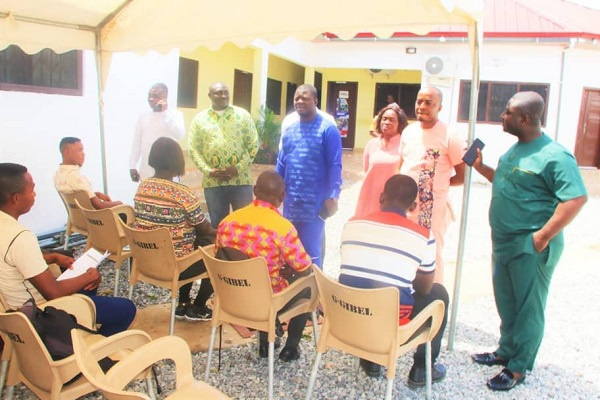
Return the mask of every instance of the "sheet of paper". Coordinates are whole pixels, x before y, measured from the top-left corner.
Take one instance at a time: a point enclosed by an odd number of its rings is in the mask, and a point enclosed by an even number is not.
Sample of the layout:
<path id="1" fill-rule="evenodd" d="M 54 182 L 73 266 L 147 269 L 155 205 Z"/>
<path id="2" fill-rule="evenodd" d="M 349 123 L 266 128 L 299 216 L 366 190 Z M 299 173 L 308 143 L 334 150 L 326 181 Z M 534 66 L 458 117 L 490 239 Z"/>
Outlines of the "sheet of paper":
<path id="1" fill-rule="evenodd" d="M 106 252 L 102 253 L 92 248 L 91 248 L 80 256 L 73 264 L 73 269 L 68 269 L 61 274 L 57 279 L 58 281 L 66 279 L 70 279 L 81 275 L 90 268 L 96 268 L 102 261 L 108 257 L 110 253 Z"/>

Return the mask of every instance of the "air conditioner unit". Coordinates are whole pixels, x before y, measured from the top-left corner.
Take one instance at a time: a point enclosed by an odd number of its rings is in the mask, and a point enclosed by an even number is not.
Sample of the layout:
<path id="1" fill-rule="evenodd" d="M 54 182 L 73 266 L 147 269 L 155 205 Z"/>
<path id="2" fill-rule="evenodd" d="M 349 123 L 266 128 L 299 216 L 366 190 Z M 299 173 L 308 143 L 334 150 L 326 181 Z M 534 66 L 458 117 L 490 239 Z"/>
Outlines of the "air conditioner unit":
<path id="1" fill-rule="evenodd" d="M 383 69 L 371 68 L 367 70 L 371 75 L 372 77 L 376 75 L 385 75 L 389 77 L 391 75 L 396 71 L 389 69 Z"/>
<path id="2" fill-rule="evenodd" d="M 454 77 L 456 70 L 456 62 L 454 58 L 449 56 L 429 55 L 424 56 L 422 70 L 424 75 L 430 76 L 449 77 Z"/>

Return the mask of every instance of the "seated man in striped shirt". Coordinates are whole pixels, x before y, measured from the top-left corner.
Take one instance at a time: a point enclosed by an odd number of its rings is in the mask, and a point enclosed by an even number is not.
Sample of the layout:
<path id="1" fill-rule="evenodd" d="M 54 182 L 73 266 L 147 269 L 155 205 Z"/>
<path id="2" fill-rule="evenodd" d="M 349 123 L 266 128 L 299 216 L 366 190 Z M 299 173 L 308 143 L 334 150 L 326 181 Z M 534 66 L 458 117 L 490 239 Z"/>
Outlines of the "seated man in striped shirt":
<path id="1" fill-rule="evenodd" d="M 434 282 L 436 251 L 435 241 L 430 230 L 413 222 L 406 217 L 406 213 L 413 210 L 416 206 L 417 185 L 411 177 L 404 175 L 393 175 L 386 183 L 383 192 L 380 196 L 380 210 L 363 217 L 350 219 L 345 225 L 342 233 L 341 254 L 340 283 L 359 288 L 397 287 L 400 293 L 399 324 L 405 324 L 433 301 L 439 299 L 445 303 L 446 311 L 440 330 L 432 342 L 432 382 L 440 382 L 446 375 L 445 365 L 434 363 L 440 351 L 441 341 L 446 324 L 449 296 L 443 285 Z M 425 382 L 425 345 L 420 345 L 414 355 L 414 363 L 409 374 L 408 383 L 414 386 L 423 386 Z M 361 366 L 368 376 L 375 377 L 380 375 L 381 366 L 361 358 Z"/>

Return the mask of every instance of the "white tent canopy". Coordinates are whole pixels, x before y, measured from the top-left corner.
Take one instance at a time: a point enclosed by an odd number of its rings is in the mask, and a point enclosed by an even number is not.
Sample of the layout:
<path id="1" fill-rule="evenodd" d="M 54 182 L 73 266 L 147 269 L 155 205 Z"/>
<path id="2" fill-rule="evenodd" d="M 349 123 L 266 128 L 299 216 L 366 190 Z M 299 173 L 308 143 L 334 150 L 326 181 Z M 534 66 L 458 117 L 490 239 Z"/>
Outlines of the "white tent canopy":
<path id="1" fill-rule="evenodd" d="M 144 52 L 150 50 L 166 52 L 172 49 L 191 50 L 201 45 L 215 50 L 225 42 L 232 42 L 241 47 L 248 46 L 254 39 L 261 38 L 273 43 L 293 36 L 301 40 L 310 40 L 324 32 L 331 32 L 343 38 L 350 38 L 359 32 L 372 32 L 381 37 L 389 37 L 393 32 L 400 31 L 424 34 L 440 25 L 458 24 L 472 27 L 479 19 L 483 9 L 482 0 L 404 0 L 393 3 L 381 0 L 368 1 L 350 0 L 341 3 L 316 0 L 308 0 L 298 3 L 276 0 L 212 2 L 189 0 L 49 0 L 0 0 L 0 48 L 16 43 L 26 52 L 33 53 L 47 47 L 59 52 L 75 49 L 101 49 L 108 52 Z"/>
<path id="2" fill-rule="evenodd" d="M 481 22 L 483 10 L 483 0 L 404 0 L 393 2 L 386 0 L 348 0 L 341 2 L 314 0 L 295 2 L 276 0 L 233 0 L 227 1 L 167 0 L 0 0 L 0 50 L 14 44 L 31 54 L 46 48 L 61 52 L 77 49 L 96 50 L 101 97 L 108 72 L 110 54 L 116 52 L 134 52 L 143 53 L 152 50 L 165 53 L 175 48 L 186 51 L 202 46 L 216 50 L 226 42 L 231 42 L 240 47 L 248 46 L 256 39 L 263 39 L 273 44 L 292 36 L 300 40 L 311 40 L 325 32 L 333 33 L 343 39 L 349 39 L 361 32 L 371 32 L 382 38 L 390 37 L 394 32 L 408 32 L 424 34 L 442 25 L 462 25 L 467 26 L 472 59 L 471 105 L 469 123 L 469 142 L 474 138 L 475 121 L 479 80 L 479 46 L 482 36 Z M 456 317 L 470 184 L 466 183 L 465 188 L 450 335 L 450 347 L 452 347 Z M 99 100 L 100 110 L 99 115 L 103 160 L 105 156 L 102 108 Z M 467 169 L 466 182 L 470 181 L 470 169 Z"/>

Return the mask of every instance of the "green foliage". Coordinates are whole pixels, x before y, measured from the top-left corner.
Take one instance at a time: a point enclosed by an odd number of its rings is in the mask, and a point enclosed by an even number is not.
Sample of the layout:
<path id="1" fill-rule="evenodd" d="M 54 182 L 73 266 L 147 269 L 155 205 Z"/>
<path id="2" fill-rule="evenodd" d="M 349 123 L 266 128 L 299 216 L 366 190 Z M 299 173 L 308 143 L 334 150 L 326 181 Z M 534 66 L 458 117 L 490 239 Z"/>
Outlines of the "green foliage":
<path id="1" fill-rule="evenodd" d="M 259 142 L 259 149 L 253 163 L 262 164 L 269 164 L 273 165 L 276 163 L 279 146 L 281 124 L 275 122 L 275 116 L 272 110 L 263 105 L 260 111 L 260 118 L 255 121 L 256 128 L 258 132 Z"/>

